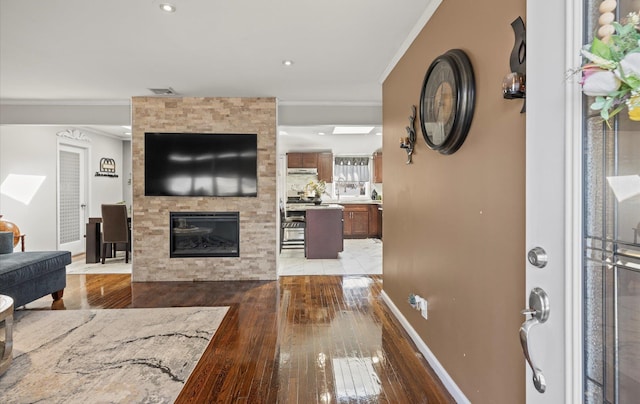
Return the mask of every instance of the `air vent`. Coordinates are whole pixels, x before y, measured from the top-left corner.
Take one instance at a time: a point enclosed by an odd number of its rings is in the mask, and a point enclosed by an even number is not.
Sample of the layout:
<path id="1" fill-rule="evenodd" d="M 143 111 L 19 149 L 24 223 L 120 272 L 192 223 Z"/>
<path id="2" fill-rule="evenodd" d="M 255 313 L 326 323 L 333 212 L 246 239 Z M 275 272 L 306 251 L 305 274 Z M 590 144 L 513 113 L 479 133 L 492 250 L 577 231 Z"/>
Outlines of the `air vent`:
<path id="1" fill-rule="evenodd" d="M 150 91 L 157 95 L 177 95 L 177 93 L 170 87 L 166 88 L 149 88 Z"/>

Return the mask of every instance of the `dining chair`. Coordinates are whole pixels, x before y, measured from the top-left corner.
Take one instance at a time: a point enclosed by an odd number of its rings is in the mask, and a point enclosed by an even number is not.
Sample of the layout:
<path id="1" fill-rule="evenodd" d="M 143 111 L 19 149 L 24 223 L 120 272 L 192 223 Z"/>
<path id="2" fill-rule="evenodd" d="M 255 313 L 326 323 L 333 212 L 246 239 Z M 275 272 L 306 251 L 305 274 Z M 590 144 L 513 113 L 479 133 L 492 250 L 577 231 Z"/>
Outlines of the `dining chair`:
<path id="1" fill-rule="evenodd" d="M 283 203 L 280 201 L 280 252 L 281 252 L 283 248 L 305 248 L 305 235 L 303 230 L 302 234 L 303 238 L 299 239 L 291 240 L 285 239 L 285 230 L 293 230 L 291 229 L 304 230 L 306 227 L 306 222 L 304 217 L 300 217 L 290 218 L 286 217 L 285 210 Z"/>
<path id="2" fill-rule="evenodd" d="M 116 254 L 116 244 L 121 243 L 126 244 L 125 251 L 125 262 L 128 264 L 130 247 L 130 235 L 128 222 L 126 205 L 122 204 L 101 204 L 102 215 L 101 258 L 101 263 L 105 265 L 106 249 L 108 244 L 113 247 L 113 258 Z"/>

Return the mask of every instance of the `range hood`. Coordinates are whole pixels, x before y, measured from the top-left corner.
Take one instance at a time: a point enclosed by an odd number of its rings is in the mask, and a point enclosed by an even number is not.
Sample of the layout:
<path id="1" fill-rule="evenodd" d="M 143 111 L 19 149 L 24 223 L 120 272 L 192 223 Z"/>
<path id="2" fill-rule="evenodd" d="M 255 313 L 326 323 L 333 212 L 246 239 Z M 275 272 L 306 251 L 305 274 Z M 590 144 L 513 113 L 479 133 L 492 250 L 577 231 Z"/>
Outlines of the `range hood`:
<path id="1" fill-rule="evenodd" d="M 286 173 L 290 175 L 293 174 L 316 175 L 318 174 L 318 172 L 317 168 L 288 168 Z"/>

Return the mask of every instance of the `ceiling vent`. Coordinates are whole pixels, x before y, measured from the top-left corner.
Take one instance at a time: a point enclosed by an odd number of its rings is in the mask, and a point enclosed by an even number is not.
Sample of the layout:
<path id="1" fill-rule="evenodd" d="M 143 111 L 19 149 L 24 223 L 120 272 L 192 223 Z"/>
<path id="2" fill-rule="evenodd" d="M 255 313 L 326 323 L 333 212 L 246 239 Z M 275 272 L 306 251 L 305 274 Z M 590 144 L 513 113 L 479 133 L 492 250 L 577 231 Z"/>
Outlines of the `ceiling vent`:
<path id="1" fill-rule="evenodd" d="M 157 95 L 165 95 L 163 96 L 172 95 L 177 95 L 177 93 L 170 87 L 166 88 L 149 88 L 149 90 L 153 93 Z"/>

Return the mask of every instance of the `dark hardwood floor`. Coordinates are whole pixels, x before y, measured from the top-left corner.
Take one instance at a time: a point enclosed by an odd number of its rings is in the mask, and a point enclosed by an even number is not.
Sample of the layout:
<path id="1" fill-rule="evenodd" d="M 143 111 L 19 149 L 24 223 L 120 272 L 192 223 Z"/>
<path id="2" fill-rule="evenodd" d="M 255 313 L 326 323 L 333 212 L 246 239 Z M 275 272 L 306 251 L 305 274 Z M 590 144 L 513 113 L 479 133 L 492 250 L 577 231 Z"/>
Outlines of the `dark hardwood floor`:
<path id="1" fill-rule="evenodd" d="M 380 297 L 382 276 L 308 276 L 282 277 L 279 281 L 131 283 L 129 275 L 69 275 L 63 301 L 53 305 L 53 309 L 122 309 L 132 307 L 212 306 L 230 306 L 229 312 L 184 387 L 176 402 L 185 403 L 448 403 L 454 402 Z M 27 305 L 27 309 L 38 309 L 37 305 Z"/>

